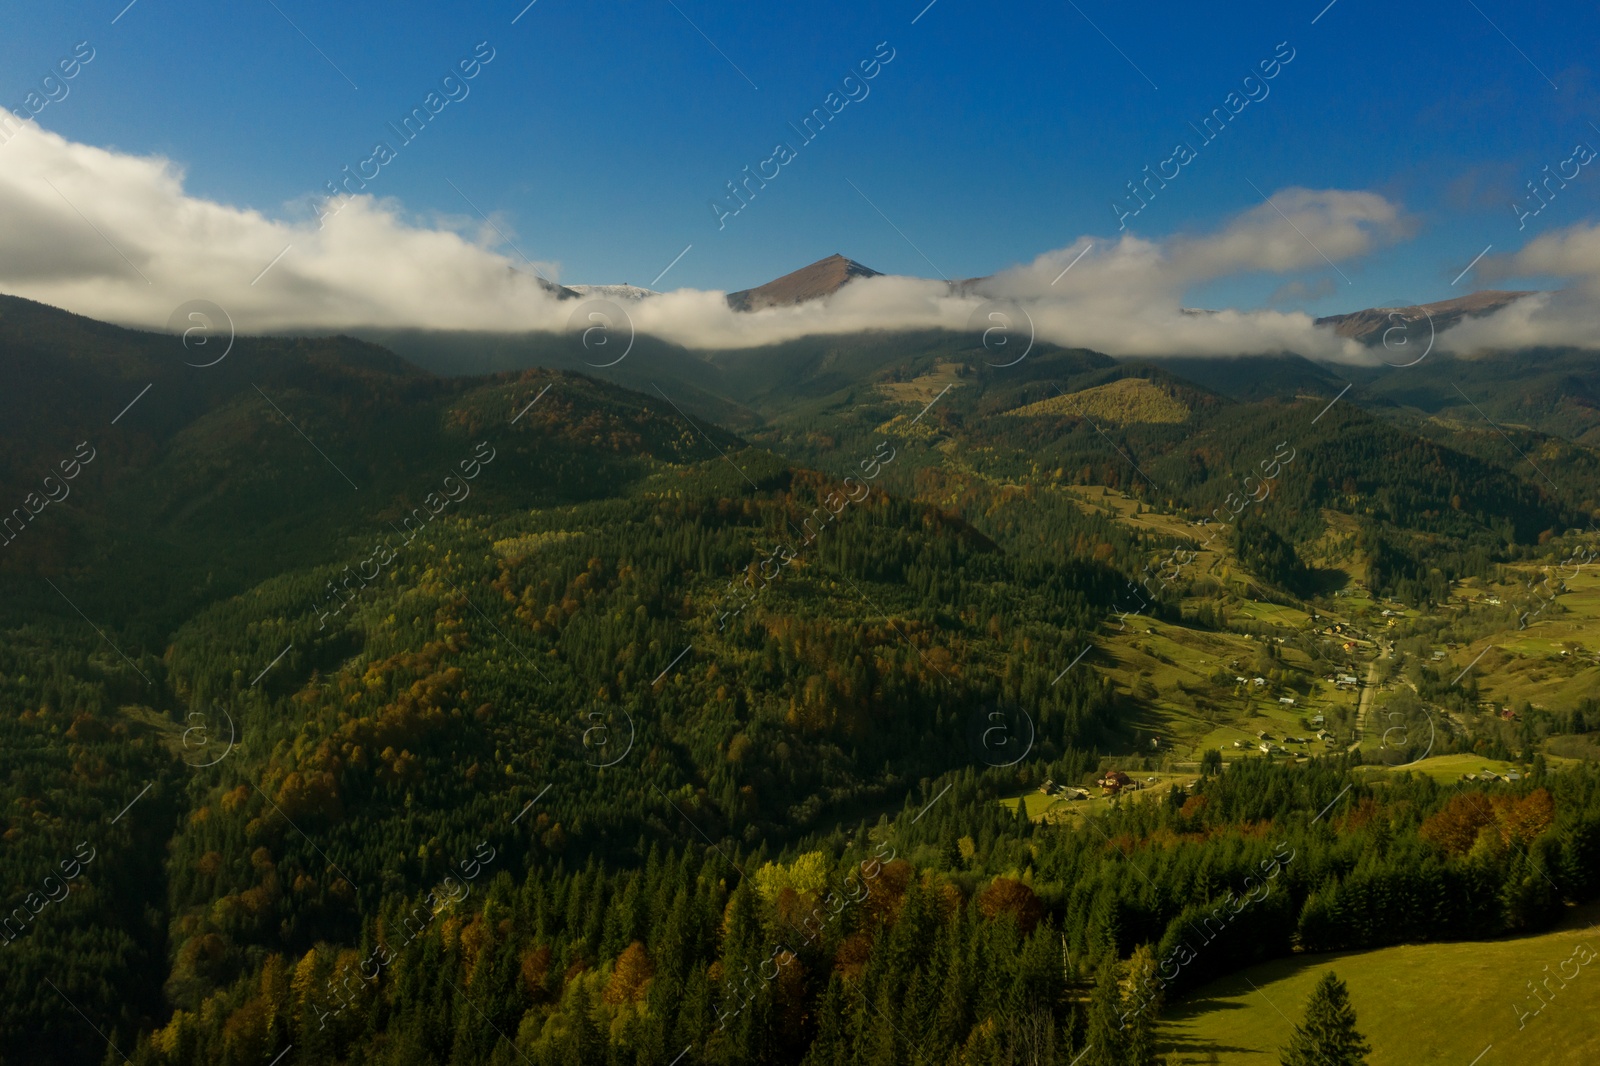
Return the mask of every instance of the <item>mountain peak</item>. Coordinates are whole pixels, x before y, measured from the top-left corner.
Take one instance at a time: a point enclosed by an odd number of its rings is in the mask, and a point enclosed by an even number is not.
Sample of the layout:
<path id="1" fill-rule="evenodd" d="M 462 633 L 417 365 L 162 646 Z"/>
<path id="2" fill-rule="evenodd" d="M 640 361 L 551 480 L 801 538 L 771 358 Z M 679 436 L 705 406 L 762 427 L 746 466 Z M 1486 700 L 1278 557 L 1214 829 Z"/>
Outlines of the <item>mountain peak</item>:
<path id="1" fill-rule="evenodd" d="M 830 295 L 857 278 L 881 276 L 881 273 L 840 254 L 836 253 L 758 287 L 727 294 L 727 302 L 736 311 L 754 311 L 769 307 L 790 306 Z"/>

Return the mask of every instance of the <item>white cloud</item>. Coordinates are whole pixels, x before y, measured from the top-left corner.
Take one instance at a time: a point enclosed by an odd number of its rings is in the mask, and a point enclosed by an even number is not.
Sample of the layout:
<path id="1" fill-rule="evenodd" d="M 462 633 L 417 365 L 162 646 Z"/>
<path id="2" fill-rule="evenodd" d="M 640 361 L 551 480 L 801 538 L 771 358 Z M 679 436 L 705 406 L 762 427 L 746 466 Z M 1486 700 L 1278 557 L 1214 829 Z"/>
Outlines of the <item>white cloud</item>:
<path id="1" fill-rule="evenodd" d="M 394 202 L 356 196 L 321 227 L 200 199 L 184 193 L 182 168 L 160 157 L 136 157 L 68 141 L 31 125 L 0 147 L 0 289 L 112 322 L 160 328 L 174 307 L 193 299 L 209 299 L 225 307 L 241 331 L 399 326 L 496 330 L 566 329 L 575 305 L 549 296 L 520 262 L 492 250 L 493 231 L 473 225 L 474 235 L 409 222 Z M 1122 355 L 1298 353 L 1325 358 L 1366 359 L 1364 348 L 1313 326 L 1309 314 L 1272 311 L 1185 313 L 1182 294 L 1205 282 L 1245 273 L 1292 275 L 1358 257 L 1408 234 L 1399 207 L 1375 193 L 1287 188 L 1213 232 L 1153 242 L 1125 234 L 1115 239 L 1088 236 L 986 281 L 983 295 L 952 295 L 943 282 L 891 276 L 855 281 L 827 301 L 735 314 L 717 291 L 679 290 L 628 306 L 637 330 L 690 346 L 720 348 L 766 344 L 817 333 L 940 326 L 961 331 L 989 296 L 1013 300 L 1031 316 L 1039 339 Z M 256 276 L 288 245 L 291 249 L 253 286 Z M 1091 243 L 1095 247 L 1062 277 L 1061 271 Z"/>
<path id="2" fill-rule="evenodd" d="M 1538 294 L 1519 300 L 1489 316 L 1465 320 L 1441 336 L 1441 345 L 1465 354 L 1537 346 L 1570 346 L 1588 349 L 1600 349 L 1600 226 L 1579 224 L 1538 238 L 1511 255 L 1487 257 L 1479 266 L 1479 276 L 1488 279 L 1527 277 L 1560 277 L 1571 283 L 1564 291 Z"/>
<path id="3" fill-rule="evenodd" d="M 1120 355 L 1210 355 L 1296 353 L 1328 359 L 1371 360 L 1366 348 L 1314 326 L 1312 316 L 1298 312 L 1224 310 L 1200 315 L 1182 310 L 1183 293 L 1206 282 L 1247 273 L 1288 274 L 1327 265 L 1324 255 L 1336 261 L 1362 255 L 1408 234 L 1408 224 L 1395 205 L 1373 193 L 1291 188 L 1275 194 L 1272 201 L 1240 214 L 1213 234 L 1183 236 L 1156 243 L 1126 235 L 1115 241 L 1094 241 L 1094 248 L 1065 274 L 1061 273 L 1093 239 L 1081 237 L 1074 245 L 997 276 L 996 289 L 1023 302 L 1043 338 Z"/>
<path id="4" fill-rule="evenodd" d="M 241 330 L 261 330 L 294 325 L 333 328 L 358 324 L 407 324 L 460 328 L 493 328 L 515 322 L 554 326 L 556 304 L 508 260 L 448 230 L 419 228 L 403 222 L 392 207 L 367 197 L 356 198 L 324 227 L 273 220 L 258 212 L 198 199 L 183 192 L 181 169 L 164 159 L 135 157 L 70 142 L 29 125 L 0 149 L 0 289 L 92 316 L 131 325 L 162 326 L 173 307 L 190 299 L 207 298 L 225 307 Z M 291 244 L 290 250 L 253 286 L 262 269 Z"/>

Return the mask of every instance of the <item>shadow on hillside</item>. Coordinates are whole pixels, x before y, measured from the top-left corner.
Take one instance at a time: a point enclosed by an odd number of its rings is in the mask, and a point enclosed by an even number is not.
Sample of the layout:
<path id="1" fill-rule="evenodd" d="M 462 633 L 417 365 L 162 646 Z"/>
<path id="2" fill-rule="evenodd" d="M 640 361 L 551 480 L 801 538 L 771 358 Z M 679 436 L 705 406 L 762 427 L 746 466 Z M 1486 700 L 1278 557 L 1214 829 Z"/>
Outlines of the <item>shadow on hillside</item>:
<path id="1" fill-rule="evenodd" d="M 1299 590 L 1303 596 L 1311 597 L 1320 596 L 1328 596 L 1349 586 L 1351 576 L 1343 570 L 1329 568 L 1307 567 L 1301 581 Z"/>
<path id="2" fill-rule="evenodd" d="M 1277 1049 L 1226 1043 L 1173 1031 L 1175 1027 L 1168 1023 L 1159 1042 L 1162 1052 L 1174 1066 L 1184 1063 L 1217 1062 L 1220 1055 L 1258 1055 L 1274 1057 Z M 1219 1008 L 1238 1005 L 1218 1004 Z"/>
<path id="3" fill-rule="evenodd" d="M 1207 997 L 1183 1001 L 1181 1014 L 1163 1019 L 1161 1045 L 1173 1064 L 1216 1062 L 1219 1055 L 1272 1055 L 1277 1049 L 1246 1046 L 1218 1042 L 1185 1031 L 1197 1016 L 1221 1012 L 1248 1010 L 1244 1003 L 1215 997 Z"/>
<path id="4" fill-rule="evenodd" d="M 1247 992 L 1246 984 L 1235 974 L 1217 979 L 1203 991 L 1175 1002 L 1163 1018 L 1160 1044 L 1173 1066 L 1186 1066 L 1217 1062 L 1222 1055 L 1254 1056 L 1264 1063 L 1277 1063 L 1279 1047 L 1276 1043 L 1257 1046 L 1220 1042 L 1193 1030 L 1201 1018 L 1208 1015 L 1249 1012 L 1248 1002 L 1235 997 Z M 1325 963 L 1327 957 L 1297 956 L 1272 960 L 1251 968 L 1256 972 L 1265 969 L 1272 971 L 1274 979 L 1284 977 L 1301 969 Z"/>
<path id="5" fill-rule="evenodd" d="M 1183 1009 L 1181 1013 L 1173 1015 L 1173 1020 L 1185 1020 L 1190 1016 L 1228 1010 L 1243 1010 L 1248 1009 L 1243 1003 L 1217 998 L 1207 998 L 1203 999 L 1187 999 L 1183 1001 Z"/>
<path id="6" fill-rule="evenodd" d="M 1163 1051 L 1167 1056 L 1178 1055 L 1187 1057 L 1177 1062 L 1191 1061 L 1187 1056 L 1206 1056 L 1226 1054 L 1254 1054 L 1269 1055 L 1274 1053 L 1276 1049 L 1269 1050 L 1260 1048 L 1231 1045 L 1210 1042 L 1190 1041 L 1175 1041 L 1169 1040 L 1162 1045 Z"/>

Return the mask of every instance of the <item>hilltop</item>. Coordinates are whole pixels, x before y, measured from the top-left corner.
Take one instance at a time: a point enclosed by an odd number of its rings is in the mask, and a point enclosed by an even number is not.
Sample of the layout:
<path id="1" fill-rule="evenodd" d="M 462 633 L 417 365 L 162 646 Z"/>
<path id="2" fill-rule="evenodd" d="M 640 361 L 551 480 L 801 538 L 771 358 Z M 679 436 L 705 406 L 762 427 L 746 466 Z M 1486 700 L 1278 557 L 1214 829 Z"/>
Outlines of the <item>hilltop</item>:
<path id="1" fill-rule="evenodd" d="M 729 293 L 726 301 L 735 311 L 756 311 L 771 307 L 787 306 L 831 295 L 855 279 L 881 276 L 879 272 L 838 254 L 834 254 L 757 287 Z"/>

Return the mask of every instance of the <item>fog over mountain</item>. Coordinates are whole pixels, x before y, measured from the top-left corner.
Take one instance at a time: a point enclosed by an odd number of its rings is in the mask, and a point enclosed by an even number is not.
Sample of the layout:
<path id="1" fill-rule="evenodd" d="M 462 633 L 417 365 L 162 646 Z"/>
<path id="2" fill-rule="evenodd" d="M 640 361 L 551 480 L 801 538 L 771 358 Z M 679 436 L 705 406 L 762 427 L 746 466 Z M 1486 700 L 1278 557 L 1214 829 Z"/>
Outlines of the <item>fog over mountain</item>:
<path id="1" fill-rule="evenodd" d="M 575 329 L 573 293 L 538 276 L 560 277 L 559 263 L 537 263 L 502 253 L 503 225 L 416 220 L 396 201 L 359 195 L 323 223 L 299 222 L 193 196 L 179 162 L 83 145 L 29 125 L 7 142 L 0 181 L 0 289 L 109 321 L 149 327 L 165 326 L 166 310 L 193 299 L 212 299 L 246 332 L 397 327 L 510 331 Z M 578 291 L 590 298 L 625 298 L 635 330 L 692 348 L 721 349 L 778 343 L 809 335 L 931 328 L 966 331 L 999 306 L 1039 339 L 1130 357 L 1295 353 L 1322 360 L 1370 362 L 1369 347 L 1297 311 L 1222 308 L 1201 316 L 1184 312 L 1185 294 L 1198 286 L 1249 275 L 1288 275 L 1328 262 L 1352 263 L 1408 239 L 1416 225 L 1401 204 L 1367 191 L 1290 188 L 1204 232 L 1154 239 L 1089 234 L 990 277 L 953 285 L 945 280 L 885 275 L 838 256 L 763 285 L 731 293 L 683 288 L 654 295 L 597 282 Z M 1546 343 L 1591 346 L 1599 336 L 1589 295 L 1600 283 L 1600 231 L 1580 226 L 1538 240 L 1509 260 L 1485 259 L 1484 271 L 1573 277 L 1575 294 L 1535 295 L 1454 327 L 1438 343 L 1465 351 Z"/>

